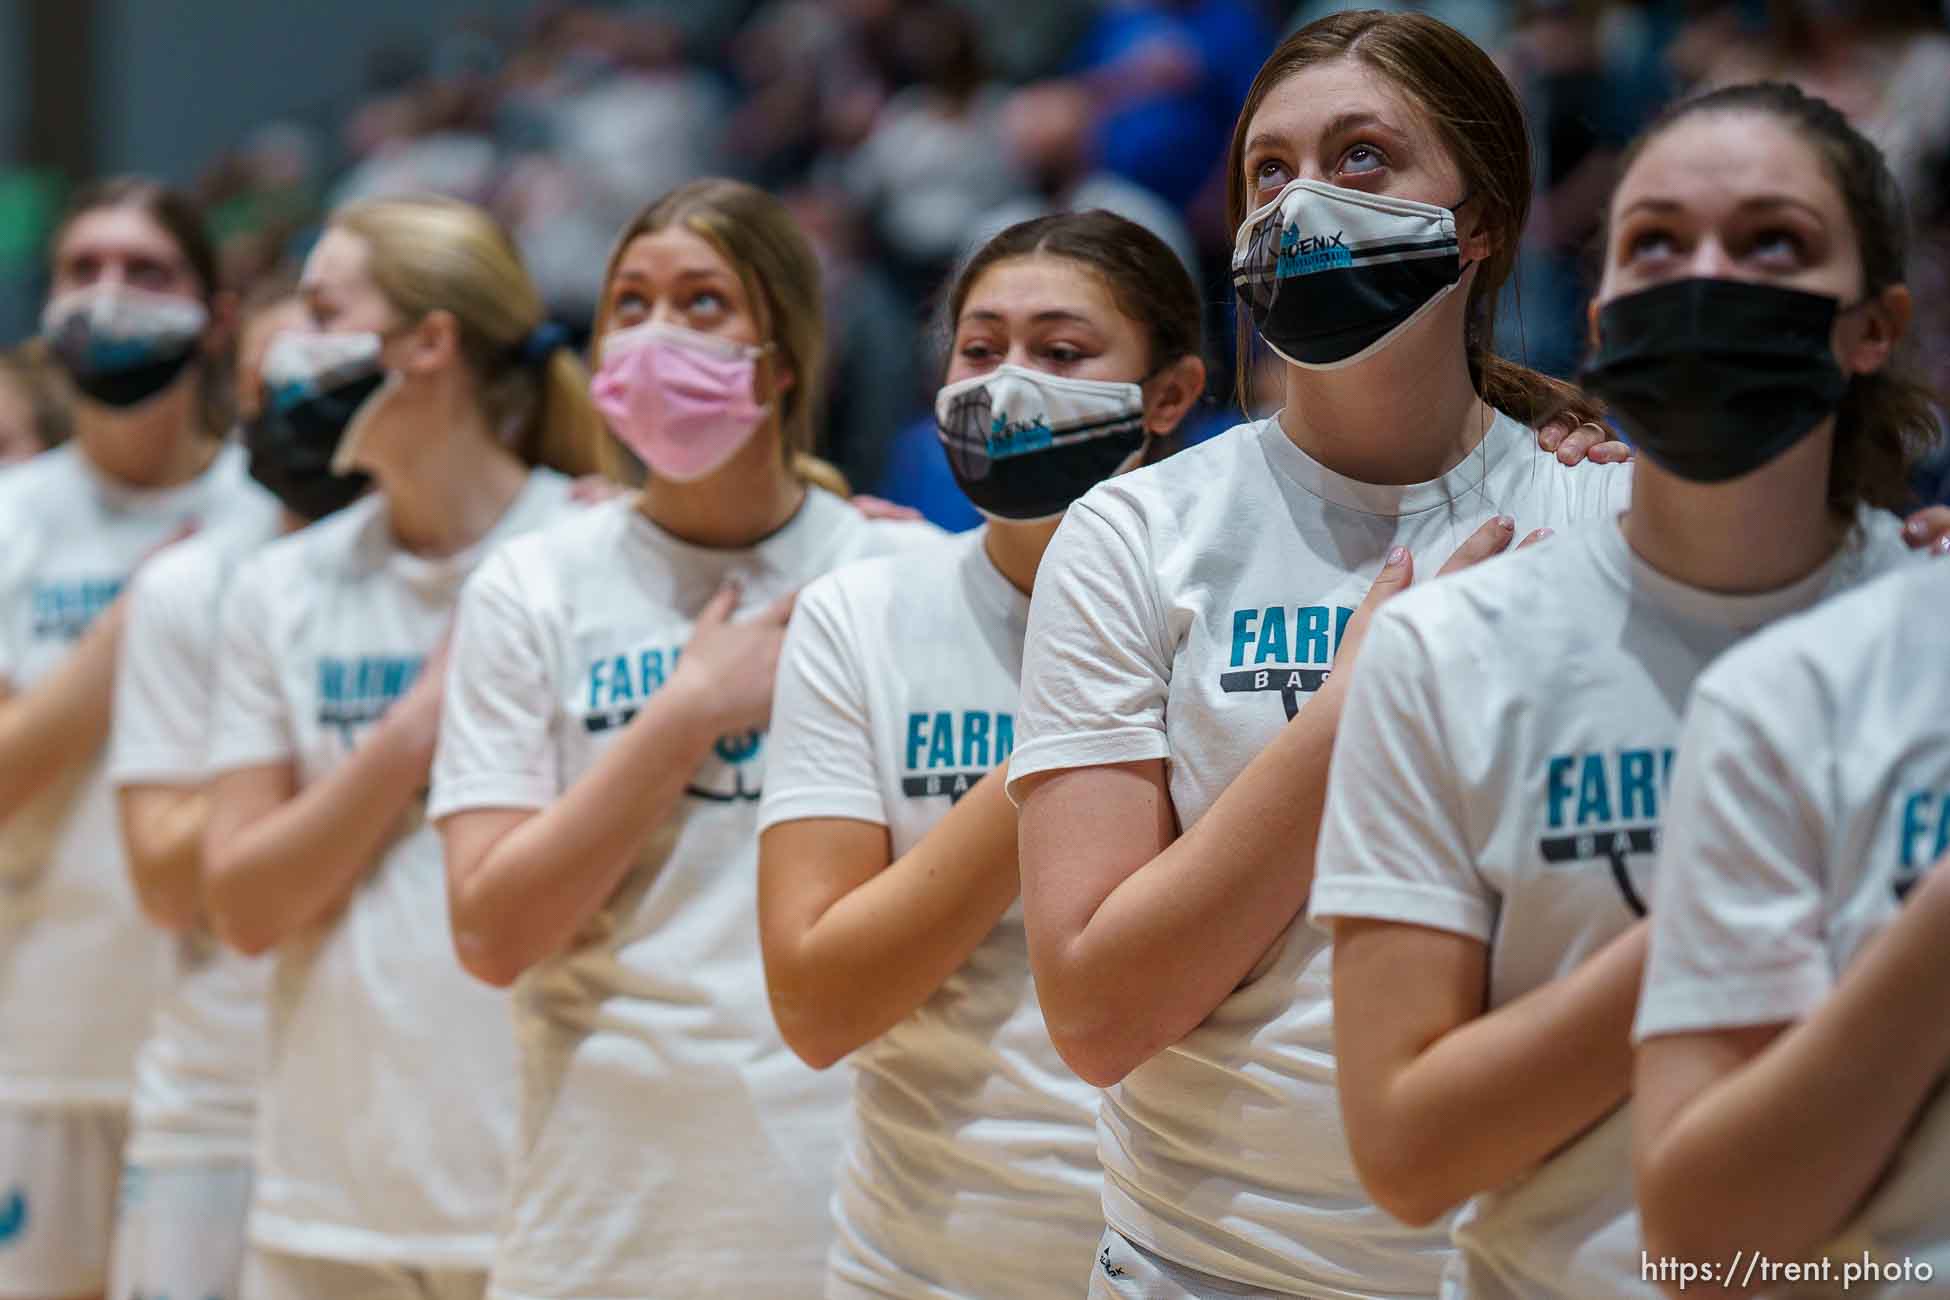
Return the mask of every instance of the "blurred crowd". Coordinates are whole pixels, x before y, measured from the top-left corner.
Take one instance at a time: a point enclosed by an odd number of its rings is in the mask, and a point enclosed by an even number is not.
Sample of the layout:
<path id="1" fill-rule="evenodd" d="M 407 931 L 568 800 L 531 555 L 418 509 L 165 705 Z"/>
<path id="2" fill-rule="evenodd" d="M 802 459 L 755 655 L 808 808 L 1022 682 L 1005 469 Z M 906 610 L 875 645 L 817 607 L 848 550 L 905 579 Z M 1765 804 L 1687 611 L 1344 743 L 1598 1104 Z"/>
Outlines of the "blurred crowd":
<path id="1" fill-rule="evenodd" d="M 296 119 L 255 125 L 200 178 L 231 287 L 242 291 L 295 265 L 324 211 L 352 197 L 439 190 L 488 206 L 513 232 L 558 321 L 586 331 L 613 234 L 647 197 L 705 173 L 751 178 L 787 198 L 824 261 L 833 346 L 825 450 L 856 486 L 920 507 L 950 527 L 974 522 L 935 448 L 927 404 L 940 376 L 933 296 L 959 255 L 1006 224 L 1051 209 L 1104 207 L 1148 226 L 1186 261 L 1206 294 L 1213 376 L 1231 375 L 1230 230 L 1221 171 L 1232 121 L 1254 71 L 1282 33 L 1338 7 L 1422 8 L 1496 53 L 1526 98 L 1534 137 L 1537 189 L 1515 294 L 1505 294 L 1505 350 L 1557 375 L 1573 376 L 1581 358 L 1593 242 L 1623 143 L 1677 94 L 1760 76 L 1794 82 L 1842 107 L 1888 155 L 1908 193 L 1918 245 L 1912 259 L 1922 353 L 1938 386 L 1950 391 L 1950 37 L 1941 0 L 1394 0 L 1378 4 L 1277 0 L 630 0 L 612 5 L 541 3 L 519 27 L 469 23 L 423 49 L 375 60 L 374 86 L 329 123 Z M 0 366 L 0 452 L 60 433 L 59 409 L 28 357 Z M 1215 390 L 1198 435 L 1230 424 L 1235 394 Z M 1950 499 L 1950 466 L 1935 465 L 1921 489 Z"/>

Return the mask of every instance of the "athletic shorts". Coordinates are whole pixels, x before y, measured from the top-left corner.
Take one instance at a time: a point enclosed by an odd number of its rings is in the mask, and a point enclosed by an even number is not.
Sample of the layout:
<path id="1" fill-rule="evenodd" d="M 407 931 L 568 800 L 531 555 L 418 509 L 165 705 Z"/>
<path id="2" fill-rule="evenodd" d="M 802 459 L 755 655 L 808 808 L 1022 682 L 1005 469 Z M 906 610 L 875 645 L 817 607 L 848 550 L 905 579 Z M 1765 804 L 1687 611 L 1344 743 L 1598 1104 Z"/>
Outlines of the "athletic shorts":
<path id="1" fill-rule="evenodd" d="M 127 1126 L 124 1112 L 95 1109 L 26 1109 L 0 1108 L 0 1300 L 41 1300 L 95 1295 L 105 1289 L 118 1179 Z"/>
<path id="2" fill-rule="evenodd" d="M 281 1253 L 253 1247 L 246 1254 L 241 1295 L 242 1300 L 485 1300 L 488 1276 L 486 1270 L 425 1270 L 385 1264 L 366 1264 Z"/>
<path id="3" fill-rule="evenodd" d="M 109 1280 L 108 1300 L 135 1300 L 139 1297 L 165 1297 L 175 1300 L 238 1300 L 252 1179 L 248 1164 L 187 1164 L 146 1167 L 132 1164 L 124 1169 Z"/>

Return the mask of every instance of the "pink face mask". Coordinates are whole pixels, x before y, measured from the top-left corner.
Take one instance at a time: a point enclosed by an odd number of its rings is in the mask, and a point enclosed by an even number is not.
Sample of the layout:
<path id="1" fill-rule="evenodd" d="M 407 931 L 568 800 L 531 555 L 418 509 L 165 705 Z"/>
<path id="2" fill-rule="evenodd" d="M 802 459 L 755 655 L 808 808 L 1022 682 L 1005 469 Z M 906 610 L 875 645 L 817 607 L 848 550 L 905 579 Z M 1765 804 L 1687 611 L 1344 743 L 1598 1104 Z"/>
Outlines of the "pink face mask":
<path id="1" fill-rule="evenodd" d="M 647 323 L 615 332 L 605 339 L 591 390 L 593 401 L 615 434 L 658 478 L 689 483 L 709 476 L 735 455 L 762 425 L 767 409 L 754 398 L 755 360 L 766 350 L 659 323 Z"/>

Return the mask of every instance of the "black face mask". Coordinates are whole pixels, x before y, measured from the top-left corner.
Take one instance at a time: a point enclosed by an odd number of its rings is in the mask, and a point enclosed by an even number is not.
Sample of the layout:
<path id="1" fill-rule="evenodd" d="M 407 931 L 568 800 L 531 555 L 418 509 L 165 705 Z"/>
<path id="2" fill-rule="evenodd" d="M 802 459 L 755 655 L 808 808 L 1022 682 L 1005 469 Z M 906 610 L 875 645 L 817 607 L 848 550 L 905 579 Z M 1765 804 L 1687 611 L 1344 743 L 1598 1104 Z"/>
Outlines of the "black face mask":
<path id="1" fill-rule="evenodd" d="M 1835 358 L 1830 336 L 1841 304 L 1834 297 L 1748 281 L 1690 277 L 1618 298 L 1599 310 L 1599 343 L 1580 376 L 1582 387 L 1605 402 L 1634 444 L 1661 468 L 1692 482 L 1718 483 L 1750 474 L 1789 450 L 1837 409 L 1849 384 Z"/>
<path id="2" fill-rule="evenodd" d="M 356 410 L 384 382 L 384 374 L 376 374 L 280 405 L 269 393 L 259 416 L 242 424 L 243 441 L 249 454 L 249 473 L 296 515 L 314 522 L 350 503 L 365 491 L 370 477 L 362 473 L 337 475 L 330 468 L 337 445 Z"/>

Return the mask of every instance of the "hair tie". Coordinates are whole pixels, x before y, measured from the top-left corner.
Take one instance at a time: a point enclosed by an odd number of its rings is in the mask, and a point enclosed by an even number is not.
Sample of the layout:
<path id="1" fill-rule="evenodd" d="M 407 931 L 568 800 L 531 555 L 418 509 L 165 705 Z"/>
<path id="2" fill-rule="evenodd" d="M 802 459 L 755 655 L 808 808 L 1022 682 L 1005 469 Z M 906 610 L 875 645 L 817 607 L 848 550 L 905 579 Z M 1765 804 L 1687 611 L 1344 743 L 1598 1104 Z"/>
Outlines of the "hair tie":
<path id="1" fill-rule="evenodd" d="M 567 346 L 569 339 L 568 330 L 552 319 L 545 318 L 533 328 L 515 349 L 515 357 L 519 364 L 532 367 L 542 365 L 560 348 Z"/>

